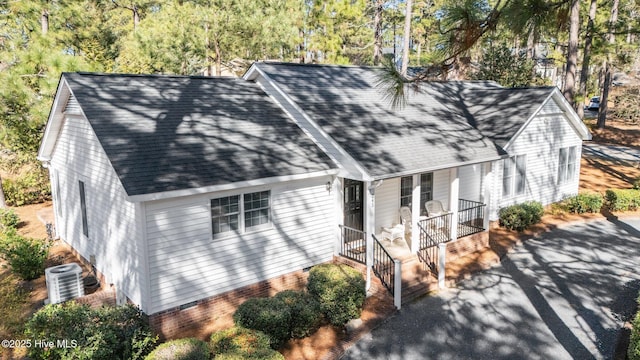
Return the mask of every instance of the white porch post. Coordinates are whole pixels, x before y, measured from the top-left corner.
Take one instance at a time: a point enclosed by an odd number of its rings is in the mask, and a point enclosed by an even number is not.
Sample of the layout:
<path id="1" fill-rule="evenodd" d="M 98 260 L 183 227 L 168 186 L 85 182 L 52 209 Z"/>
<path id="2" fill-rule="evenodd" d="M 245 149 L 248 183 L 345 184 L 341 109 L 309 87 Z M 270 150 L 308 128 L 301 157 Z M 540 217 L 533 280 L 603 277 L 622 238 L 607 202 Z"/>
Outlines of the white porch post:
<path id="1" fill-rule="evenodd" d="M 449 203 L 450 211 L 452 212 L 450 234 L 450 238 L 453 240 L 457 239 L 458 208 L 459 190 L 459 172 L 458 168 L 451 168 L 450 171 L 450 180 Z"/>
<path id="2" fill-rule="evenodd" d="M 493 162 L 488 162 L 482 164 L 484 178 L 483 179 L 483 196 L 482 201 L 486 204 L 484 214 L 484 219 L 483 226 L 485 230 L 488 230 L 489 228 L 490 219 L 489 218 L 491 213 L 492 207 L 491 189 L 493 188 Z"/>
<path id="3" fill-rule="evenodd" d="M 373 236 L 375 233 L 375 189 L 373 189 L 371 180 L 364 182 L 364 223 L 363 227 L 366 234 L 366 266 L 367 270 L 366 275 L 366 290 L 368 291 L 371 286 L 371 271 L 373 264 L 373 249 L 374 245 Z"/>
<path id="4" fill-rule="evenodd" d="M 416 253 L 419 249 L 419 236 L 418 219 L 420 215 L 420 209 L 422 205 L 420 203 L 420 175 L 414 175 L 412 180 L 413 184 L 411 210 L 412 216 L 411 241 L 410 248 L 412 253 Z"/>

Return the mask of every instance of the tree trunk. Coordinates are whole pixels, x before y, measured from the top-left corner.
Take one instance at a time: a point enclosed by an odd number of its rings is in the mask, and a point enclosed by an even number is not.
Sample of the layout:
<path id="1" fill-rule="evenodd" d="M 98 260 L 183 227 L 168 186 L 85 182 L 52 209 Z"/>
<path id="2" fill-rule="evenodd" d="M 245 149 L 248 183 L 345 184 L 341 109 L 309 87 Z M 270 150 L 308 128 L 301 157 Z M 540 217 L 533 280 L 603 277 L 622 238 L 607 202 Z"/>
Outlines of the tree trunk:
<path id="1" fill-rule="evenodd" d="M 597 128 L 601 129 L 605 128 L 606 118 L 608 107 L 608 98 L 611 81 L 612 63 L 611 48 L 609 48 L 607 54 L 607 60 L 605 63 L 605 76 L 603 86 L 603 90 L 599 105 L 599 110 L 597 124 Z M 610 20 L 609 21 L 608 40 L 612 48 L 615 44 L 614 26 L 618 19 L 618 10 L 619 0 L 613 0 Z"/>
<path id="2" fill-rule="evenodd" d="M 4 192 L 2 185 L 2 179 L 0 175 L 0 208 L 4 209 L 5 207 L 6 209 L 6 202 Z"/>
<path id="3" fill-rule="evenodd" d="M 570 17 L 570 27 L 568 44 L 565 79 L 563 94 L 569 103 L 575 106 L 574 101 L 574 96 L 576 79 L 577 65 L 578 42 L 579 34 L 579 18 L 580 2 L 577 0 L 572 0 L 572 3 Z"/>
<path id="4" fill-rule="evenodd" d="M 140 16 L 138 7 L 135 5 L 133 5 L 131 9 L 132 9 L 133 15 L 133 31 L 136 32 L 138 26 L 140 21 Z"/>
<path id="5" fill-rule="evenodd" d="M 584 99 L 587 95 L 587 88 L 589 76 L 589 70 L 591 50 L 594 27 L 594 23 L 597 7 L 597 0 L 591 0 L 589 11 L 589 17 L 585 39 L 585 43 L 583 53 L 583 59 L 580 80 L 579 94 L 582 100 L 582 101 L 576 104 L 576 109 L 580 118 L 584 118 Z"/>
<path id="6" fill-rule="evenodd" d="M 214 42 L 214 48 L 216 56 L 216 76 L 221 76 L 222 74 L 222 67 L 221 52 L 218 41 L 216 39 Z"/>
<path id="7" fill-rule="evenodd" d="M 382 0 L 375 0 L 374 26 L 374 47 L 373 62 L 375 66 L 379 65 L 382 59 L 382 17 L 384 1 Z"/>
<path id="8" fill-rule="evenodd" d="M 49 14 L 48 10 L 44 9 L 42 11 L 40 20 L 41 24 L 41 29 L 42 35 L 46 35 L 48 33 L 49 25 Z"/>
<path id="9" fill-rule="evenodd" d="M 411 20 L 412 4 L 412 0 L 406 0 L 405 22 L 404 29 L 403 48 L 403 52 L 401 68 L 401 72 L 402 76 L 407 77 L 407 71 L 409 59 L 409 52 L 411 29 Z"/>

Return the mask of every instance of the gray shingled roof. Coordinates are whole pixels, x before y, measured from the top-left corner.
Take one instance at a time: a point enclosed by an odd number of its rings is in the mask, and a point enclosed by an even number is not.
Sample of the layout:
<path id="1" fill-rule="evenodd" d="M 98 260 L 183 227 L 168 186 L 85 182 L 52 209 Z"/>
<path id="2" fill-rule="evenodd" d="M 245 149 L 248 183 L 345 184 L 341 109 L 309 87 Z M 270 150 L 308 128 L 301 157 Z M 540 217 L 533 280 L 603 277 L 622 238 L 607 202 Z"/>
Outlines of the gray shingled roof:
<path id="1" fill-rule="evenodd" d="M 276 63 L 256 63 L 259 69 L 265 73 L 326 132 L 373 176 L 379 178 L 404 173 L 422 171 L 496 159 L 505 152 L 480 131 L 469 123 L 467 114 L 455 98 L 444 101 L 439 89 L 425 85 L 420 92 L 409 94 L 407 105 L 401 109 L 393 109 L 378 83 L 379 68 L 365 67 L 304 65 Z M 485 82 L 473 85 L 485 88 L 496 88 L 495 84 Z"/>
<path id="2" fill-rule="evenodd" d="M 460 82 L 447 82 L 443 83 L 433 83 L 426 85 L 436 89 L 436 100 L 456 108 L 466 117 L 469 124 L 474 127 L 500 147 L 504 147 L 517 133 L 534 113 L 553 92 L 554 87 L 516 88 L 506 88 L 491 86 L 474 86 Z"/>
<path id="3" fill-rule="evenodd" d="M 293 175 L 335 169 L 335 165 L 256 84 L 241 79 L 167 76 L 108 75 L 66 72 L 63 76 L 80 105 L 129 196 L 209 186 L 283 175 Z"/>

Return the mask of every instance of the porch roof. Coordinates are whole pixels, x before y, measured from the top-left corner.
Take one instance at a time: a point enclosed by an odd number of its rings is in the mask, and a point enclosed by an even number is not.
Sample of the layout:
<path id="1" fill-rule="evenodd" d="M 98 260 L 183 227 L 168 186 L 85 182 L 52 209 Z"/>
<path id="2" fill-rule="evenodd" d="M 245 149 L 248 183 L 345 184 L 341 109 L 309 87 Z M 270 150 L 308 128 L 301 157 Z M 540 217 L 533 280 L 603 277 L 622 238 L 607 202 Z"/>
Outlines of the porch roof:
<path id="1" fill-rule="evenodd" d="M 411 91 L 405 106 L 401 108 L 392 108 L 382 89 L 377 86 L 381 69 L 372 67 L 309 65 L 274 63 L 255 63 L 257 67 L 273 81 L 325 132 L 333 139 L 374 178 L 384 178 L 412 172 L 426 171 L 494 160 L 499 158 L 506 153 L 478 129 L 471 126 L 463 109 L 441 100 L 438 88 L 426 86 L 417 91 Z M 485 82 L 476 86 L 496 87 Z"/>

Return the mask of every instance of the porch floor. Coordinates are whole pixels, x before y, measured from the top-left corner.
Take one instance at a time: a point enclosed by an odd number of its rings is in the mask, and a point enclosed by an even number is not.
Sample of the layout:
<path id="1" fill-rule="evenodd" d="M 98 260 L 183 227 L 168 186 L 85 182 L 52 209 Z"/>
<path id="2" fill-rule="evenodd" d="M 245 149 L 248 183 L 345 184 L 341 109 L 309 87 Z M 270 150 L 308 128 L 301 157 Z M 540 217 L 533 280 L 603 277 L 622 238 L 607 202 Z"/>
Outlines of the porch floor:
<path id="1" fill-rule="evenodd" d="M 383 237 L 381 233 L 380 235 L 376 235 L 378 239 L 381 239 L 380 243 L 389 254 L 392 258 L 400 260 L 413 256 L 412 255 L 410 248 L 406 240 L 407 239 L 397 238 L 392 241 Z M 408 237 L 411 235 L 407 234 L 408 235 L 404 235 Z"/>

